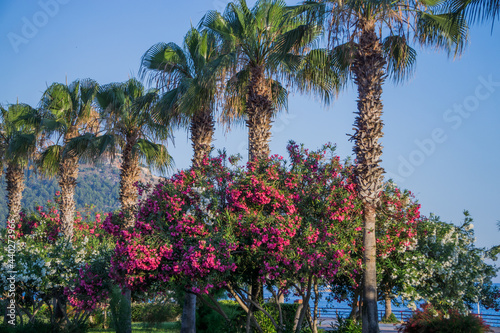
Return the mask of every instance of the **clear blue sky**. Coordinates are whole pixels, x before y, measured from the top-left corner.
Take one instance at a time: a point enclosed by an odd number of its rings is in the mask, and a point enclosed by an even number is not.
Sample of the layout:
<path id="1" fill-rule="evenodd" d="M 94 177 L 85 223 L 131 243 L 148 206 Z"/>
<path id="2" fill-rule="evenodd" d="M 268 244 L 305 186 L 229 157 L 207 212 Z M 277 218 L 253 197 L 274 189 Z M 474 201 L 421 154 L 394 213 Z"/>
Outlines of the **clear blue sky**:
<path id="1" fill-rule="evenodd" d="M 499 174 L 500 114 L 500 25 L 496 24 L 491 35 L 491 25 L 472 28 L 469 48 L 461 58 L 453 61 L 443 53 L 436 53 L 432 50 L 418 50 L 418 62 L 416 74 L 410 81 L 398 86 L 387 81 L 383 93 L 385 127 L 383 165 L 389 176 L 394 178 L 397 184 L 414 192 L 422 205 L 423 214 L 433 212 L 444 220 L 460 224 L 463 209 L 468 209 L 475 220 L 477 242 L 478 246 L 490 246 L 500 243 L 500 233 L 495 224 L 500 218 L 500 178 Z M 196 25 L 206 10 L 212 9 L 223 10 L 228 0 L 140 1 L 112 1 L 43 0 L 39 1 L 0 1 L 0 103 L 24 102 L 36 106 L 43 91 L 50 83 L 89 77 L 102 84 L 124 81 L 137 73 L 142 54 L 152 45 L 160 41 L 180 43 L 191 24 Z M 351 85 L 332 106 L 324 107 L 313 98 L 297 96 L 290 98 L 288 114 L 279 114 L 274 125 L 271 145 L 272 153 L 284 154 L 287 141 L 292 139 L 314 149 L 327 142 L 337 143 L 339 156 L 344 157 L 352 155 L 352 145 L 345 134 L 352 133 L 355 107 L 356 92 Z M 225 136 L 223 129 L 217 131 L 215 148 L 226 148 L 229 153 L 247 154 L 247 140 L 245 127 L 235 128 Z M 192 152 L 185 130 L 176 133 L 175 147 L 168 146 L 178 168 L 188 167 Z"/>

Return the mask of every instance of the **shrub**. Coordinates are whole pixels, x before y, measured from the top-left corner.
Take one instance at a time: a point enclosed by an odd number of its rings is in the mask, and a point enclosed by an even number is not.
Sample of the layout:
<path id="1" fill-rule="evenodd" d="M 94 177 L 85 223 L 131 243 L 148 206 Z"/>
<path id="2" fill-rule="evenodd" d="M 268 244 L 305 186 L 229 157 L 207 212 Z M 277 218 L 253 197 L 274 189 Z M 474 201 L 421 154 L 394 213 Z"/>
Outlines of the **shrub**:
<path id="1" fill-rule="evenodd" d="M 203 303 L 200 303 L 197 309 L 196 324 L 197 333 L 233 333 L 244 332 L 245 320 L 246 314 L 235 301 L 225 300 L 219 302 L 219 304 L 230 320 L 230 324 L 217 312 L 207 306 Z"/>
<path id="2" fill-rule="evenodd" d="M 284 303 L 280 304 L 282 312 L 283 318 L 283 322 L 285 326 L 282 332 L 293 332 L 294 321 L 296 312 L 297 310 L 298 304 L 289 304 Z M 255 316 L 264 333 L 275 333 L 276 331 L 273 324 L 268 316 L 261 312 L 256 312 Z M 263 308 L 272 315 L 274 320 L 279 324 L 279 311 L 276 303 L 266 303 Z M 304 319 L 304 323 L 303 327 L 307 326 L 307 323 Z"/>
<path id="3" fill-rule="evenodd" d="M 462 314 L 456 310 L 451 309 L 446 312 L 436 310 L 432 305 L 424 304 L 421 310 L 417 310 L 410 319 L 399 328 L 398 332 L 403 333 L 429 333 L 433 332 L 448 333 L 478 333 L 489 332 L 489 325 L 486 324 L 482 318 L 470 313 L 466 315 Z"/>
<path id="4" fill-rule="evenodd" d="M 394 313 L 391 313 L 389 317 L 390 318 L 385 319 L 384 317 L 381 321 L 381 323 L 390 324 L 398 323 L 400 322 L 396 317 Z"/>
<path id="5" fill-rule="evenodd" d="M 159 323 L 176 321 L 176 320 L 181 313 L 181 309 L 178 305 L 170 303 L 144 303 L 142 304 L 134 304 L 132 307 L 132 321 L 143 322 L 147 324 L 146 326 L 157 326 Z"/>
<path id="6" fill-rule="evenodd" d="M 351 318 L 344 318 L 340 316 L 337 316 L 337 322 L 336 324 L 332 324 L 333 332 L 340 333 L 361 333 L 362 331 L 362 326 L 360 321 L 357 321 Z"/>
<path id="7" fill-rule="evenodd" d="M 15 326 L 9 325 L 0 325 L 0 333 L 85 333 L 88 329 L 86 324 L 79 325 L 70 323 L 65 328 L 60 330 L 53 327 L 49 322 L 35 321 L 35 322 L 22 325 L 16 324 Z"/>

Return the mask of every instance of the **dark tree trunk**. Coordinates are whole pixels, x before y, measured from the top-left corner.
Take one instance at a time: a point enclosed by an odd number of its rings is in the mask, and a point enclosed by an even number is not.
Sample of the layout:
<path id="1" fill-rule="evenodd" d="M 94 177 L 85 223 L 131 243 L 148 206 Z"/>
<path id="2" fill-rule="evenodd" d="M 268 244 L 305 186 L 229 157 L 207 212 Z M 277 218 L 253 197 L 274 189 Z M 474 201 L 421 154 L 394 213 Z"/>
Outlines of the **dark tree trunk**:
<path id="1" fill-rule="evenodd" d="M 9 213 L 7 220 L 12 222 L 13 221 L 17 223 L 20 218 L 19 214 L 21 211 L 21 206 L 22 194 L 25 186 L 24 183 L 24 172 L 23 168 L 19 165 L 13 162 L 10 162 L 7 167 L 6 177 L 7 189 L 7 197 Z"/>
<path id="2" fill-rule="evenodd" d="M 137 133 L 132 133 L 126 136 L 126 144 L 122 154 L 122 162 L 120 174 L 120 197 L 121 209 L 125 216 L 124 227 L 127 228 L 134 227 L 135 223 L 135 215 L 138 197 L 138 192 L 135 184 L 139 179 L 139 160 L 137 152 L 133 152 L 133 148 L 137 141 Z"/>
<path id="3" fill-rule="evenodd" d="M 270 89 L 264 75 L 264 66 L 258 66 L 251 69 L 251 76 L 248 90 L 246 111 L 247 115 L 247 126 L 249 130 L 249 161 L 258 158 L 267 158 L 270 152 L 269 143 L 271 136 L 271 128 L 273 111 Z"/>
<path id="4" fill-rule="evenodd" d="M 190 128 L 191 132 L 191 137 L 192 145 L 194 152 L 193 161 L 192 159 L 193 166 L 200 166 L 205 156 L 208 156 L 211 150 L 211 146 L 213 138 L 214 128 L 214 122 L 211 108 L 206 109 L 201 111 L 192 117 Z"/>
<path id="5" fill-rule="evenodd" d="M 355 142 L 354 150 L 357 159 L 356 176 L 359 196 L 363 204 L 364 218 L 364 233 L 363 244 L 364 250 L 363 261 L 364 265 L 363 278 L 363 308 L 362 313 L 363 333 L 378 333 L 377 302 L 376 255 L 376 237 L 375 233 L 376 209 L 379 202 L 379 196 L 383 183 L 383 169 L 379 166 L 382 153 L 382 147 L 378 140 L 383 136 L 382 130 L 383 124 L 381 118 L 383 106 L 381 101 L 382 87 L 385 77 L 384 69 L 386 64 L 381 46 L 375 31 L 374 23 L 360 19 L 359 24 L 361 32 L 358 48 L 353 66 L 355 81 L 358 87 L 357 115 L 355 123 L 356 131 L 352 138 Z"/>
<path id="6" fill-rule="evenodd" d="M 120 326 L 123 328 L 123 332 L 118 332 L 121 333 L 132 333 L 132 327 L 131 310 L 132 302 L 131 295 L 131 291 L 130 289 L 125 287 L 123 290 L 123 294 L 125 303 L 125 307 L 121 308 L 125 311 L 120 311 L 119 316 L 123 324 L 123 325 Z"/>
<path id="7" fill-rule="evenodd" d="M 183 309 L 181 320 L 181 333 L 196 333 L 196 295 L 191 293 L 186 293 L 184 300 L 184 304 Z"/>

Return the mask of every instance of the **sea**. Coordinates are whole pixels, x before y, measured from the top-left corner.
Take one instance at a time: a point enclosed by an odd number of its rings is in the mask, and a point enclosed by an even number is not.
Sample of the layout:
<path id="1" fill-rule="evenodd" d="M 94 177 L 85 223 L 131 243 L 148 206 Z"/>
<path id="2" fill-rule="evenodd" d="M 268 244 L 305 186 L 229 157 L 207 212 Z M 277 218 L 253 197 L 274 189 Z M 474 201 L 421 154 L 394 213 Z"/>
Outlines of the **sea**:
<path id="1" fill-rule="evenodd" d="M 351 308 L 347 301 L 342 302 L 338 302 L 334 300 L 330 302 L 327 298 L 328 296 L 328 292 L 324 292 L 322 298 L 319 303 L 319 308 L 338 309 L 344 309 Z M 498 312 L 493 309 L 487 309 L 482 306 L 479 307 L 475 306 L 471 312 L 477 314 L 479 313 L 483 315 L 495 315 L 500 317 L 500 312 Z M 392 307 L 392 311 L 397 315 L 397 311 L 410 311 L 412 310 L 405 306 L 397 306 L 393 304 Z M 297 296 L 290 295 L 285 302 L 288 303 L 293 303 L 301 298 Z M 383 302 L 378 302 L 378 310 L 384 310 L 385 306 Z M 265 290 L 264 295 L 265 298 L 271 298 L 272 296 L 270 292 L 266 291 Z M 492 284 L 500 288 L 500 283 L 496 283 Z M 310 303 L 311 307 L 314 305 Z"/>

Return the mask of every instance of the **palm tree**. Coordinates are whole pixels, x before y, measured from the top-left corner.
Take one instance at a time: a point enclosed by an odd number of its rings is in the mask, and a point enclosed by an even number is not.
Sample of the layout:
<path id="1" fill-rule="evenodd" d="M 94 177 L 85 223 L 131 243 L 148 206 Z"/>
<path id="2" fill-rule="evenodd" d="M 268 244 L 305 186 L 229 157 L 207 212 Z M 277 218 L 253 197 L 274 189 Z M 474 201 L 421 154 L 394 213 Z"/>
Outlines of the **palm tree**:
<path id="1" fill-rule="evenodd" d="M 24 189 L 24 171 L 30 161 L 35 155 L 37 144 L 38 132 L 35 126 L 17 122 L 18 118 L 27 114 L 35 114 L 39 111 L 26 104 L 20 104 L 18 103 L 9 105 L 8 110 L 0 106 L 0 174 L 3 173 L 5 162 L 6 168 L 7 196 L 9 212 L 7 221 L 11 221 L 18 222 L 21 208 L 22 193 Z"/>
<path id="2" fill-rule="evenodd" d="M 192 161 L 194 166 L 200 165 L 204 157 L 210 153 L 214 130 L 214 114 L 216 99 L 219 88 L 217 84 L 217 71 L 222 63 L 222 59 L 219 54 L 215 35 L 209 32 L 200 32 L 192 27 L 184 38 L 184 49 L 174 43 L 159 43 L 152 46 L 143 56 L 141 60 L 141 72 L 143 77 L 149 74 L 149 80 L 156 82 L 157 88 L 165 91 L 157 105 L 155 115 L 157 119 L 168 124 L 174 123 L 181 127 L 189 127 L 194 155 Z"/>
<path id="3" fill-rule="evenodd" d="M 130 79 L 123 83 L 112 83 L 100 87 L 96 97 L 97 102 L 100 108 L 100 118 L 103 122 L 98 131 L 73 138 L 68 145 L 68 151 L 85 161 L 94 162 L 98 159 L 104 157 L 114 158 L 119 152 L 121 159 L 120 188 L 120 197 L 121 209 L 124 214 L 123 228 L 133 228 L 135 224 L 135 215 L 138 197 L 136 184 L 139 179 L 141 160 L 151 167 L 163 172 L 170 168 L 173 162 L 164 145 L 154 141 L 162 141 L 170 138 L 170 128 L 153 120 L 152 111 L 158 100 L 158 95 L 156 91 L 146 91 L 141 83 L 135 79 Z M 120 320 L 125 333 L 131 333 L 131 290 L 125 287 L 122 291 L 127 304 L 126 312 L 120 313 Z"/>
<path id="4" fill-rule="evenodd" d="M 183 48 L 174 43 L 159 43 L 151 47 L 143 56 L 141 62 L 141 70 L 143 77 L 148 74 L 151 81 L 156 82 L 157 87 L 165 91 L 157 105 L 155 115 L 160 121 L 168 124 L 173 122 L 178 126 L 190 128 L 191 140 L 194 153 L 192 161 L 194 167 L 201 166 L 203 159 L 210 154 L 214 130 L 214 115 L 216 100 L 220 89 L 218 85 L 219 71 L 223 68 L 224 56 L 220 57 L 216 36 L 210 32 L 200 32 L 192 27 L 184 38 L 184 44 Z M 187 333 L 195 332 L 196 306 L 196 295 L 186 292 L 181 323 L 181 333 Z"/>
<path id="5" fill-rule="evenodd" d="M 73 138 L 68 145 L 68 152 L 86 161 L 92 162 L 101 157 L 107 157 L 114 158 L 119 152 L 121 159 L 120 188 L 120 196 L 121 210 L 125 215 L 124 228 L 134 227 L 135 221 L 134 214 L 137 206 L 138 192 L 135 185 L 139 179 L 141 160 L 158 171 L 164 172 L 171 167 L 173 161 L 164 145 L 154 141 L 162 141 L 170 138 L 170 128 L 154 120 L 152 116 L 152 110 L 159 99 L 156 91 L 146 91 L 141 83 L 135 79 L 130 79 L 123 83 L 112 83 L 100 87 L 96 97 L 97 103 L 100 108 L 100 120 L 104 123 L 100 125 L 99 133 L 87 133 L 81 136 Z"/>
<path id="6" fill-rule="evenodd" d="M 232 55 L 233 63 L 232 70 L 233 74 L 227 83 L 225 101 L 226 112 L 234 116 L 246 115 L 246 125 L 249 130 L 249 159 L 264 158 L 270 154 L 269 143 L 271 135 L 272 119 L 276 112 L 287 107 L 288 90 L 284 86 L 290 86 L 301 92 L 314 92 L 320 95 L 325 104 L 329 102 L 333 93 L 337 92 L 342 83 L 338 73 L 334 71 L 329 52 L 323 49 L 311 50 L 323 30 L 321 25 L 308 23 L 309 17 L 298 7 L 287 7 L 283 0 L 258 0 L 252 10 L 248 8 L 245 0 L 239 0 L 228 4 L 223 14 L 210 10 L 202 20 L 202 25 L 217 35 L 223 42 L 223 52 Z"/>
<path id="7" fill-rule="evenodd" d="M 383 82 L 388 74 L 398 82 L 412 73 L 416 58 L 416 52 L 409 44 L 410 39 L 422 46 L 430 46 L 442 49 L 453 55 L 460 54 L 466 44 L 468 28 L 462 14 L 446 12 L 446 1 L 402 1 L 319 0 L 304 2 L 303 10 L 308 10 L 327 3 L 330 7 L 324 12 L 328 14 L 326 23 L 329 27 L 330 45 L 336 55 L 349 62 L 353 77 L 358 89 L 357 114 L 355 122 L 355 133 L 351 138 L 355 143 L 354 149 L 357 159 L 356 175 L 359 195 L 364 207 L 364 236 L 363 240 L 364 254 L 363 315 L 363 332 L 378 332 L 377 309 L 376 263 L 376 244 L 375 231 L 376 209 L 379 203 L 379 194 L 383 185 L 383 170 L 380 165 L 382 150 L 379 140 L 382 136 L 383 123 L 381 119 L 383 107 L 381 98 Z"/>
<path id="8" fill-rule="evenodd" d="M 65 240 L 71 241 L 73 234 L 73 226 L 75 209 L 74 194 L 78 176 L 79 158 L 67 149 L 67 145 L 71 139 L 89 131 L 94 130 L 96 113 L 92 106 L 98 90 L 98 85 L 95 81 L 88 79 L 74 81 L 70 85 L 55 83 L 48 87 L 44 93 L 41 100 L 42 119 L 33 115 L 26 117 L 23 121 L 30 122 L 38 119 L 46 136 L 55 139 L 54 143 L 47 147 L 42 153 L 38 163 L 41 171 L 50 176 L 57 175 L 59 179 L 59 184 L 61 191 L 59 206 L 61 217 L 61 227 Z"/>

